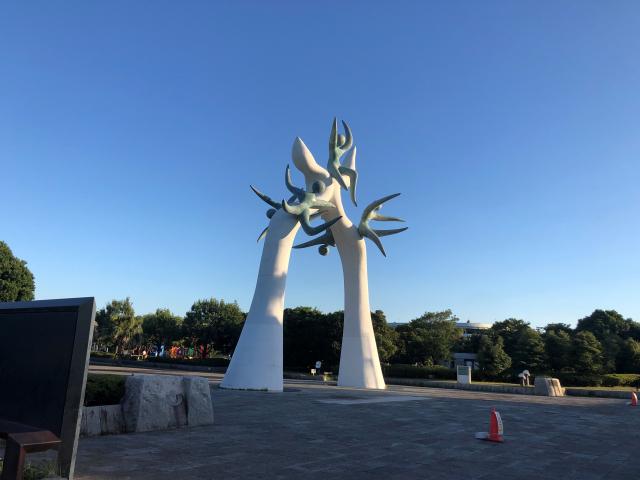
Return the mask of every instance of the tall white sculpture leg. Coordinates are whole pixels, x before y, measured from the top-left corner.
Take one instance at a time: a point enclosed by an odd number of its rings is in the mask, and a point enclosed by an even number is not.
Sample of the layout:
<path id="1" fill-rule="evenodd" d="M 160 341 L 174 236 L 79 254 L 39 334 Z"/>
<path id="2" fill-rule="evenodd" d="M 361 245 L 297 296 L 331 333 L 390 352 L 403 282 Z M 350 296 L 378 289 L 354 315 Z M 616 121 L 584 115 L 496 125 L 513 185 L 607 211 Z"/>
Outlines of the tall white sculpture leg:
<path id="1" fill-rule="evenodd" d="M 255 291 L 249 312 L 238 343 L 224 378 L 221 384 L 221 388 L 264 390 L 280 392 L 283 390 L 283 317 L 285 289 L 292 244 L 300 225 L 296 218 L 286 213 L 281 209 L 273 213 L 265 240 Z"/>
<path id="2" fill-rule="evenodd" d="M 332 231 L 340 256 L 343 269 L 344 283 L 344 324 L 338 381 L 338 386 L 345 386 L 374 389 L 382 389 L 386 387 L 382 373 L 371 317 L 368 287 L 366 246 L 363 239 L 359 235 L 356 227 L 347 220 L 343 224 L 332 227 Z"/>

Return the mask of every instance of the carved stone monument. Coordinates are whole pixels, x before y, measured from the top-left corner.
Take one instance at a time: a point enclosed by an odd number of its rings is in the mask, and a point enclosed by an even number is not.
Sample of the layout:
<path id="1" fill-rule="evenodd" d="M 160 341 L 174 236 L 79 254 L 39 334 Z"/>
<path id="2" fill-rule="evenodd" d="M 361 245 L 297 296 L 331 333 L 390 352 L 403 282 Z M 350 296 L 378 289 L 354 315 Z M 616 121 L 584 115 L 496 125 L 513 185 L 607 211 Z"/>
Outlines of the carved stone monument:
<path id="1" fill-rule="evenodd" d="M 326 168 L 321 167 L 300 138 L 294 140 L 292 151 L 293 164 L 304 176 L 305 188 L 295 187 L 288 165 L 285 171 L 285 184 L 291 195 L 288 200 L 276 201 L 251 186 L 256 194 L 271 207 L 267 212 L 269 223 L 257 240 L 265 240 L 255 291 L 247 319 L 227 372 L 221 384 L 225 388 L 283 391 L 283 312 L 287 273 L 292 248 L 317 246 L 321 255 L 327 255 L 331 247 L 337 247 L 341 260 L 344 284 L 344 325 L 338 385 L 379 389 L 385 388 L 370 315 L 365 237 L 371 240 L 386 257 L 380 238 L 404 231 L 408 227 L 380 230 L 371 225 L 372 221 L 404 221 L 399 218 L 381 215 L 379 211 L 384 203 L 400 195 L 396 193 L 372 202 L 364 209 L 358 226 L 354 225 L 346 215 L 342 202 L 342 190 L 349 191 L 351 201 L 356 205 L 356 188 L 358 177 L 356 169 L 356 149 L 350 127 L 343 121 L 344 135 L 338 133 L 337 119 L 334 119 L 329 140 L 329 154 Z M 294 238 L 300 227 L 309 235 L 320 235 L 311 240 L 294 246 Z M 311 222 L 319 216 L 325 222 L 315 227 Z M 344 163 L 340 160 L 346 155 Z"/>

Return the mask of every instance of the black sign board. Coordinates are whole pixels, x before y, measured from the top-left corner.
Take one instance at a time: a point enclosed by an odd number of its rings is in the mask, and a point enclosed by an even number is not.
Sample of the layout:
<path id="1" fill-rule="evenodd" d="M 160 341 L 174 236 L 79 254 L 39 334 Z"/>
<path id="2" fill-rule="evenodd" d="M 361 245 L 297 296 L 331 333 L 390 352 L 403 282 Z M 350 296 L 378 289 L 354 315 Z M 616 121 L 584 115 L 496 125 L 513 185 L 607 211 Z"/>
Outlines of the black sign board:
<path id="1" fill-rule="evenodd" d="M 80 420 L 80 408 L 83 403 L 95 311 L 95 302 L 93 298 L 68 299 L 24 302 L 0 303 L 0 418 L 29 425 L 51 431 L 62 440 L 58 458 L 61 472 L 72 479 Z"/>

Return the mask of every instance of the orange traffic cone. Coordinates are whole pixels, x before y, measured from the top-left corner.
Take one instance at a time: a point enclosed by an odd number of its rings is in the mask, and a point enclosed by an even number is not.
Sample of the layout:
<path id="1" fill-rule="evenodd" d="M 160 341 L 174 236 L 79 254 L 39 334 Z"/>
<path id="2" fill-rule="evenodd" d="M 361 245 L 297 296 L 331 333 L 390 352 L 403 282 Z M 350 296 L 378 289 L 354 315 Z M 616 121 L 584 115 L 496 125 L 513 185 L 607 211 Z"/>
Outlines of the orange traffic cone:
<path id="1" fill-rule="evenodd" d="M 478 439 L 501 443 L 504 442 L 503 433 L 503 425 L 500 414 L 493 407 L 490 416 L 490 423 L 489 432 L 480 432 L 476 433 L 476 438 Z"/>
<path id="2" fill-rule="evenodd" d="M 638 400 L 637 395 L 635 392 L 631 392 L 631 400 L 630 404 L 631 406 L 636 407 L 638 406 Z"/>

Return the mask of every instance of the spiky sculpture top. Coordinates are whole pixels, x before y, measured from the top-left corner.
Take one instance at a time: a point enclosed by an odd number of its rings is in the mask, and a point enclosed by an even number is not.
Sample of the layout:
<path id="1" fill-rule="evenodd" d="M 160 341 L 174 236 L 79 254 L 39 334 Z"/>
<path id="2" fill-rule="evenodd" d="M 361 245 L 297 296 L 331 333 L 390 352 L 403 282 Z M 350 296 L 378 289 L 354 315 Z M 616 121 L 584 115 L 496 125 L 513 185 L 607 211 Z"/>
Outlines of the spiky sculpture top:
<path id="1" fill-rule="evenodd" d="M 286 201 L 276 202 L 268 196 L 251 186 L 256 195 L 272 207 L 267 212 L 267 217 L 271 218 L 277 209 L 283 208 L 287 213 L 297 216 L 304 231 L 311 236 L 325 232 L 318 237 L 292 247 L 298 249 L 318 245 L 320 254 L 326 255 L 331 247 L 335 247 L 335 241 L 330 227 L 343 217 L 338 216 L 315 227 L 311 225 L 311 221 L 329 209 L 335 208 L 335 204 L 320 198 L 327 188 L 326 183 L 319 180 L 313 182 L 309 191 L 295 186 L 291 179 L 290 169 L 288 164 L 285 171 L 285 184 L 292 196 Z M 331 179 L 335 179 L 341 188 L 349 191 L 352 202 L 357 206 L 356 195 L 357 171 L 341 163 L 342 156 L 353 148 L 352 154 L 355 155 L 355 150 L 352 131 L 346 122 L 342 121 L 345 133 L 344 135 L 338 133 L 336 117 L 332 124 L 329 142 L 329 156 L 327 164 L 327 171 Z M 380 215 L 379 211 L 384 203 L 400 195 L 396 193 L 381 198 L 372 202 L 364 209 L 357 229 L 361 238 L 368 238 L 375 244 L 384 256 L 387 256 L 380 238 L 405 231 L 408 227 L 384 230 L 375 229 L 370 226 L 370 221 L 395 221 L 404 222 L 401 218 Z M 261 232 L 258 241 L 264 237 L 268 231 L 268 227 Z M 349 179 L 349 185 L 345 181 L 343 175 Z"/>

